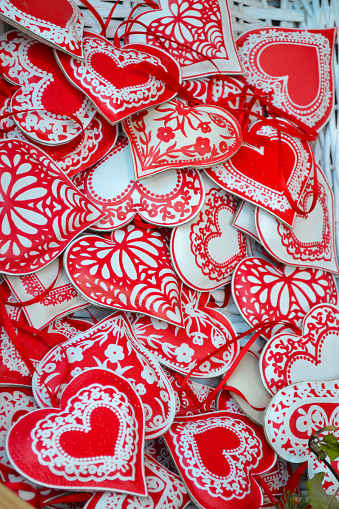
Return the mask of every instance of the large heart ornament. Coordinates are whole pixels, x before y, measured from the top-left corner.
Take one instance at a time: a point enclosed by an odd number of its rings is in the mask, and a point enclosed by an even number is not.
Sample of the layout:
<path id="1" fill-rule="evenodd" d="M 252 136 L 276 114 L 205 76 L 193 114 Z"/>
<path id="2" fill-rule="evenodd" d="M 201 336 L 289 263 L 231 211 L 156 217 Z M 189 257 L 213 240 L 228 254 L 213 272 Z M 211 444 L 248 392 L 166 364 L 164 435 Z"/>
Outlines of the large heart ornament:
<path id="1" fill-rule="evenodd" d="M 232 225 L 237 208 L 237 201 L 233 196 L 212 183 L 205 176 L 204 181 L 206 192 L 205 203 L 198 215 L 188 223 L 177 228 L 173 231 L 171 239 L 171 254 L 173 265 L 179 276 L 188 286 L 199 291 L 210 291 L 230 282 L 232 272 L 236 266 L 247 254 L 245 236 Z"/>
<path id="2" fill-rule="evenodd" d="M 75 236 L 102 218 L 103 214 L 85 197 L 81 194 L 64 174 L 46 154 L 29 143 L 13 139 L 0 141 L 0 188 L 1 192 L 0 207 L 0 271 L 6 274 L 24 275 L 35 272 L 52 262 L 62 252 Z"/>
<path id="3" fill-rule="evenodd" d="M 84 32 L 83 45 L 84 61 L 69 56 L 64 53 L 56 52 L 57 61 L 70 81 L 87 95 L 101 114 L 110 122 L 114 124 L 138 111 L 169 100 L 176 95 L 175 91 L 144 70 L 144 63 L 159 67 L 163 71 L 170 73 L 172 78 L 181 83 L 180 70 L 175 60 L 162 50 L 142 44 L 126 45 L 121 49 L 116 47 L 105 38 L 99 35 L 89 32 Z"/>
<path id="4" fill-rule="evenodd" d="M 12 31 L 0 36 L 0 58 L 2 74 L 12 83 L 21 87 L 13 96 L 11 100 L 11 109 L 16 112 L 25 111 L 25 113 L 17 114 L 13 117 L 17 124 L 24 133 L 35 141 L 49 145 L 56 145 L 65 143 L 72 140 L 88 126 L 95 115 L 96 111 L 89 99 L 70 84 L 59 68 L 55 60 L 52 48 L 45 45 L 18 31 Z M 72 116 L 76 117 L 80 122 L 75 121 Z"/>
<path id="5" fill-rule="evenodd" d="M 23 32 L 27 32 L 33 37 L 39 39 L 43 39 L 44 43 L 48 44 L 77 57 L 82 57 L 82 37 L 84 22 L 84 18 L 82 12 L 73 0 L 61 0 L 56 3 L 50 4 L 36 0 L 31 0 L 27 3 L 20 0 L 7 0 L 0 5 L 0 17 L 10 24 L 20 28 Z"/>
<path id="6" fill-rule="evenodd" d="M 141 314 L 129 313 L 128 317 L 137 340 L 146 348 L 153 353 L 159 362 L 180 373 L 187 375 L 195 365 L 196 366 L 191 375 L 197 378 L 215 377 L 224 373 L 230 368 L 239 352 L 239 346 L 237 342 L 233 342 L 224 351 L 200 365 L 199 362 L 215 350 L 235 338 L 236 334 L 230 322 L 222 313 L 208 307 L 209 294 L 197 292 L 184 286 L 181 295 L 181 306 L 184 324 L 184 328 L 179 328 L 165 322 Z"/>
<path id="7" fill-rule="evenodd" d="M 144 415 L 140 398 L 126 379 L 108 370 L 102 369 L 94 369 L 81 374 L 68 385 L 61 398 L 60 409 L 41 409 L 23 416 L 11 429 L 7 437 L 7 453 L 13 466 L 30 480 L 51 487 L 82 490 L 103 491 L 110 490 L 129 493 L 143 496 L 147 494 L 143 468 L 144 428 Z"/>
<path id="8" fill-rule="evenodd" d="M 66 252 L 64 258 L 65 268 L 72 283 L 80 293 L 84 295 L 86 299 L 95 304 L 124 310 L 141 312 L 176 325 L 182 326 L 182 318 L 180 306 L 180 299 L 181 285 L 172 268 L 166 238 L 161 230 L 153 229 L 140 229 L 133 225 L 129 225 L 112 233 L 112 240 L 107 240 L 97 236 L 85 236 L 74 241 Z"/>
<path id="9" fill-rule="evenodd" d="M 228 161 L 211 169 L 205 170 L 208 176 L 224 189 L 266 210 L 293 228 L 297 212 L 291 206 L 284 193 L 281 173 L 283 169 L 287 187 L 294 202 L 298 203 L 302 195 L 314 165 L 314 158 L 310 144 L 293 137 L 285 132 L 280 132 L 280 140 L 276 129 L 266 124 L 264 120 L 260 120 L 251 125 L 250 133 L 262 136 L 265 143 L 269 138 L 269 144 L 259 147 L 244 143 L 236 154 Z M 290 124 L 285 121 L 279 120 L 286 129 Z"/>
<path id="10" fill-rule="evenodd" d="M 226 412 L 214 412 L 195 416 L 177 418 L 165 436 L 166 443 L 175 461 L 176 465 L 192 499 L 203 509 L 247 509 L 261 506 L 263 500 L 260 488 L 252 476 L 256 474 L 264 473 L 272 467 L 276 460 L 275 454 L 266 442 L 263 431 L 246 417 Z"/>
<path id="11" fill-rule="evenodd" d="M 302 320 L 312 307 L 318 304 L 325 303 L 337 305 L 338 301 L 338 295 L 333 275 L 320 270 L 308 268 L 299 269 L 295 267 L 283 266 L 278 267 L 261 258 L 251 257 L 239 263 L 234 273 L 232 283 L 232 291 L 234 300 L 242 316 L 251 326 L 261 325 L 264 321 L 288 321 L 296 326 L 300 327 Z M 268 339 L 273 335 L 286 329 L 286 325 L 276 325 L 262 332 L 262 336 Z"/>
<path id="12" fill-rule="evenodd" d="M 326 124 L 332 112 L 334 103 L 333 53 L 336 34 L 336 28 L 317 30 L 305 30 L 286 28 L 262 28 L 248 31 L 237 40 L 238 53 L 244 70 L 247 83 L 254 86 L 259 93 L 269 93 L 268 100 L 275 106 L 293 116 L 299 121 L 318 131 Z"/>
<path id="13" fill-rule="evenodd" d="M 336 361 L 339 350 L 339 311 L 337 307 L 327 304 L 320 304 L 312 308 L 304 318 L 302 332 L 302 337 L 291 334 L 279 334 L 275 336 L 265 345 L 260 358 L 260 369 L 263 382 L 272 395 L 286 386 L 307 380 L 312 381 L 321 381 L 339 379 L 339 369 Z"/>
<path id="14" fill-rule="evenodd" d="M 136 18 L 136 26 L 139 34 L 129 36 L 129 41 L 141 42 L 161 48 L 165 47 L 169 54 L 179 62 L 184 79 L 200 77 L 218 73 L 225 74 L 242 74 L 243 72 L 234 46 L 229 9 L 227 2 L 220 0 L 209 0 L 202 2 L 197 2 L 193 0 L 189 0 L 183 4 L 178 0 L 171 1 L 167 0 L 161 0 L 159 9 L 152 10 L 141 14 Z M 142 24 L 137 24 L 139 20 Z"/>
<path id="15" fill-rule="evenodd" d="M 150 439 L 163 434 L 169 427 L 174 417 L 175 411 L 175 401 L 173 392 L 164 374 L 154 356 L 138 343 L 128 323 L 122 314 L 117 314 L 107 318 L 83 333 L 51 349 L 38 365 L 33 377 L 33 388 L 36 399 L 40 406 L 55 406 L 55 401 L 60 399 L 66 384 L 80 373 L 91 368 L 104 367 L 127 378 L 141 398 L 146 416 L 146 438 Z"/>
<path id="16" fill-rule="evenodd" d="M 339 269 L 336 255 L 335 240 L 334 203 L 332 191 L 321 170 L 317 167 L 318 183 L 318 192 L 316 205 L 312 212 L 303 216 L 297 215 L 293 230 L 280 222 L 269 213 L 262 209 L 258 208 L 255 214 L 256 227 L 259 238 L 265 249 L 281 262 L 290 265 L 312 267 L 338 273 Z M 301 209 L 308 211 L 313 200 L 314 186 L 314 178 L 310 177 L 300 203 Z"/>
<path id="17" fill-rule="evenodd" d="M 216 106 L 204 105 L 191 107 L 179 99 L 175 98 L 167 103 L 154 107 L 124 120 L 123 127 L 129 139 L 132 151 L 136 178 L 140 178 L 150 176 L 170 168 L 207 167 L 225 161 L 236 153 L 240 147 L 242 138 L 240 125 L 234 117 L 224 109 Z"/>
<path id="18" fill-rule="evenodd" d="M 113 150 L 99 163 L 87 171 L 77 175 L 73 180 L 78 189 L 82 192 L 106 214 L 105 218 L 96 224 L 92 229 L 105 231 L 123 227 L 131 221 L 137 213 L 146 221 L 161 226 L 177 226 L 191 220 L 200 210 L 204 201 L 204 189 L 200 174 L 193 169 L 173 170 L 141 181 L 135 180 L 132 157 L 128 141 L 125 137 L 121 137 Z M 109 180 L 110 185 L 106 186 Z"/>
<path id="19" fill-rule="evenodd" d="M 266 412 L 265 423 L 265 432 L 268 441 L 280 457 L 292 463 L 301 463 L 308 460 L 308 474 L 311 479 L 316 472 L 325 472 L 323 486 L 328 494 L 334 494 L 338 484 L 337 480 L 329 470 L 311 451 L 308 446 L 309 439 L 312 434 L 327 426 L 338 426 L 339 414 L 338 410 L 339 404 L 339 384 L 337 380 L 322 382 L 303 382 L 286 387 L 279 391 L 271 400 Z M 337 471 L 339 464 L 338 458 L 332 462 L 333 468 Z M 333 433 L 338 437 L 338 431 Z"/>
<path id="20" fill-rule="evenodd" d="M 83 509 L 121 509 L 125 508 L 134 509 L 184 509 L 190 501 L 186 488 L 178 476 L 169 471 L 156 461 L 149 455 L 145 453 L 145 475 L 148 493 L 147 497 L 139 497 L 113 492 L 107 492 L 103 494 L 95 494 L 87 503 Z"/>

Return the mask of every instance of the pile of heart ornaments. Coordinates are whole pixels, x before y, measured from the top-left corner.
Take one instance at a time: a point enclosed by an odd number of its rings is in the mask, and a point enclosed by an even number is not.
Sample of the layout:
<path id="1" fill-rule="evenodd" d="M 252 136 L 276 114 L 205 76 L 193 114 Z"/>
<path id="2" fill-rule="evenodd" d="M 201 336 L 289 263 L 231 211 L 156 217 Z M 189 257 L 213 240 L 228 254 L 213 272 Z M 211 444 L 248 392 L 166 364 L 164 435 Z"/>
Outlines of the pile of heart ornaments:
<path id="1" fill-rule="evenodd" d="M 226 0 L 162 0 L 135 11 L 117 30 L 113 41 L 106 38 L 107 25 L 88 2 L 102 29 L 100 34 L 84 30 L 84 12 L 71 0 L 53 2 L 6 0 L 0 2 L 0 17 L 6 24 L 0 39 L 0 307 L 0 481 L 34 507 L 101 509 L 182 509 L 191 503 L 202 509 L 255 509 L 279 499 L 291 484 L 292 463 L 308 462 L 308 476 L 325 470 L 324 487 L 330 495 L 336 490 L 335 478 L 308 449 L 308 439 L 317 429 L 338 423 L 339 385 L 339 310 L 335 277 L 339 272 L 335 248 L 334 202 L 330 185 L 315 161 L 311 145 L 332 115 L 334 100 L 333 53 L 336 29 L 306 30 L 274 27 L 251 29 L 234 42 Z"/>

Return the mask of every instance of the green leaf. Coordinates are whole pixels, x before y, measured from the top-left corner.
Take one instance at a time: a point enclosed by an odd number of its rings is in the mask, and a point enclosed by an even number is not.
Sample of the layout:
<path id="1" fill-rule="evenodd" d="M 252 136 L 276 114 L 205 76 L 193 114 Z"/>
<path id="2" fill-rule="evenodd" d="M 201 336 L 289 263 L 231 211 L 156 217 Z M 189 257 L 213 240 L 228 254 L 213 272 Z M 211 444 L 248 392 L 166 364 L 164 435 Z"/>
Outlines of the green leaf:
<path id="1" fill-rule="evenodd" d="M 331 460 L 332 461 L 334 461 L 339 455 L 339 443 L 337 439 L 333 434 L 330 434 L 323 437 L 323 441 L 322 448 L 327 454 Z"/>
<path id="2" fill-rule="evenodd" d="M 306 482 L 306 486 L 310 499 L 310 504 L 312 509 L 328 509 L 330 503 L 331 503 L 330 509 L 339 509 L 339 503 L 336 498 L 335 498 L 331 504 L 332 496 L 333 495 L 328 495 L 322 487 L 322 484 L 325 474 L 324 472 L 320 472 L 313 477 L 309 482 Z"/>

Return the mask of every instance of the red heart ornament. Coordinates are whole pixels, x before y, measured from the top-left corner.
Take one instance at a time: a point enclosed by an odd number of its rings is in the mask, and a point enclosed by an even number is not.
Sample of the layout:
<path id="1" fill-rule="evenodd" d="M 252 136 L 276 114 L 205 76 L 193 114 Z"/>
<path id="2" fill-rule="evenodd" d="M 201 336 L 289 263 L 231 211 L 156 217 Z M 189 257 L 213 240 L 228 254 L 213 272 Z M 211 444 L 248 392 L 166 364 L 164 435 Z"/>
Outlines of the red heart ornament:
<path id="1" fill-rule="evenodd" d="M 162 226 L 177 226 L 190 220 L 197 214 L 203 205 L 204 197 L 204 189 L 200 174 L 193 169 L 185 170 L 175 170 L 140 181 L 135 180 L 131 153 L 128 141 L 125 137 L 120 137 L 116 146 L 105 158 L 89 170 L 78 175 L 73 181 L 77 188 L 106 213 L 106 217 L 96 224 L 92 229 L 105 231 L 115 229 L 127 225 L 138 213 L 145 221 Z M 110 186 L 106 185 L 110 180 Z"/>
<path id="2" fill-rule="evenodd" d="M 183 4 L 178 0 L 161 0 L 159 9 L 152 10 L 141 14 L 136 18 L 136 29 L 138 33 L 130 35 L 128 40 L 134 42 L 140 42 L 161 48 L 165 47 L 169 54 L 179 62 L 184 79 L 200 77 L 218 73 L 225 74 L 242 74 L 242 69 L 234 46 L 229 9 L 227 2 L 220 0 L 208 0 L 202 3 L 198 3 L 193 0 L 189 0 Z"/>
<path id="3" fill-rule="evenodd" d="M 237 342 L 233 342 L 227 349 L 199 366 L 197 364 L 204 358 L 218 348 L 235 338 L 236 334 L 231 324 L 223 314 L 208 307 L 209 294 L 195 291 L 183 286 L 181 297 L 181 306 L 184 324 L 184 328 L 180 329 L 174 325 L 140 314 L 129 313 L 128 317 L 137 340 L 147 349 L 153 353 L 159 362 L 180 373 L 187 375 L 195 365 L 196 366 L 191 375 L 197 378 L 215 377 L 225 373 L 232 365 L 239 352 L 239 346 Z"/>
<path id="4" fill-rule="evenodd" d="M 283 224 L 266 211 L 258 208 L 255 214 L 255 224 L 260 241 L 268 252 L 281 262 L 290 265 L 318 268 L 332 272 L 338 273 L 339 269 L 336 255 L 334 226 L 335 222 L 334 215 L 334 201 L 332 191 L 319 167 L 315 169 L 318 176 L 318 193 L 316 206 L 312 212 L 303 216 L 297 215 L 293 230 Z M 310 177 L 301 200 L 300 204 L 304 211 L 308 211 L 313 199 L 314 177 Z"/>
<path id="5" fill-rule="evenodd" d="M 171 266 L 167 241 L 164 235 L 160 230 L 152 229 L 140 229 L 133 225 L 129 225 L 112 233 L 112 240 L 107 240 L 97 236 L 85 236 L 74 241 L 65 254 L 64 263 L 68 275 L 72 283 L 90 302 L 127 311 L 136 311 L 182 326 L 182 319 L 180 307 L 180 299 L 181 285 Z"/>
<path id="6" fill-rule="evenodd" d="M 123 127 L 130 141 L 136 178 L 147 177 L 171 168 L 206 167 L 220 163 L 233 156 L 240 149 L 242 136 L 240 126 L 235 118 L 225 110 L 216 106 L 204 105 L 191 107 L 179 99 L 174 99 L 166 103 L 152 108 L 124 120 Z"/>
<path id="7" fill-rule="evenodd" d="M 27 32 L 33 37 L 39 39 L 43 39 L 44 43 L 76 56 L 82 57 L 82 37 L 84 22 L 84 18 L 82 12 L 73 0 L 61 0 L 56 4 L 51 5 L 37 0 L 31 0 L 27 3 L 20 0 L 6 0 L 0 7 L 0 17 L 8 23 L 17 27 L 18 25 L 23 32 Z"/>
<path id="8" fill-rule="evenodd" d="M 145 408 L 146 422 L 145 426 L 146 438 L 150 439 L 163 434 L 171 425 L 175 412 L 175 403 L 173 391 L 154 356 L 139 344 L 123 314 L 116 314 L 107 318 L 83 333 L 51 349 L 40 362 L 34 375 L 33 386 L 36 399 L 40 406 L 55 406 L 55 402 L 59 400 L 66 384 L 80 373 L 91 368 L 104 367 L 126 377 L 139 395 Z"/>
<path id="9" fill-rule="evenodd" d="M 313 152 L 309 143 L 293 137 L 289 134 L 281 132 L 281 149 L 277 130 L 268 125 L 261 120 L 251 125 L 250 132 L 270 139 L 267 146 L 257 147 L 244 142 L 239 151 L 227 162 L 217 167 L 205 170 L 208 176 L 224 189 L 266 210 L 293 228 L 297 212 L 293 210 L 284 193 L 281 172 L 283 168 L 287 187 L 294 202 L 298 203 L 303 193 L 314 164 Z M 288 128 L 289 123 L 280 120 L 281 124 Z"/>
<path id="10" fill-rule="evenodd" d="M 26 415 L 11 428 L 7 438 L 7 452 L 11 462 L 19 472 L 32 481 L 47 486 L 59 488 L 100 491 L 110 490 L 129 493 L 143 496 L 147 494 L 143 468 L 144 426 L 143 408 L 139 397 L 127 380 L 108 370 L 100 369 L 93 369 L 77 376 L 68 386 L 61 399 L 60 409 L 41 409 Z"/>
<path id="11" fill-rule="evenodd" d="M 267 389 L 272 394 L 285 387 L 306 380 L 313 381 L 323 381 L 339 378 L 339 371 L 336 360 L 339 352 L 339 310 L 335 306 L 327 304 L 319 304 L 311 309 L 303 320 L 302 337 L 291 334 L 279 334 L 275 336 L 265 345 L 260 358 L 260 369 L 263 382 Z"/>
<path id="12" fill-rule="evenodd" d="M 102 36 L 89 32 L 84 32 L 83 46 L 85 62 L 59 52 L 56 55 L 57 60 L 63 71 L 71 82 L 91 99 L 98 110 L 108 121 L 114 124 L 140 110 L 168 100 L 175 96 L 176 92 L 169 88 L 165 84 L 143 70 L 143 61 L 158 66 L 164 71 L 170 73 L 172 78 L 181 81 L 179 66 L 172 58 L 163 51 L 156 48 L 141 44 L 133 45 L 126 45 L 121 49 L 117 48 Z"/>
<path id="13" fill-rule="evenodd" d="M 205 176 L 203 180 L 206 191 L 205 203 L 198 215 L 188 223 L 177 228 L 173 231 L 171 239 L 171 256 L 174 268 L 185 284 L 199 291 L 210 291 L 230 282 L 232 272 L 241 259 L 246 258 L 247 250 L 245 236 L 231 225 L 237 209 L 237 201 L 231 194 L 227 193 L 211 182 Z"/>
<path id="14" fill-rule="evenodd" d="M 195 416 L 177 418 L 165 436 L 166 443 L 175 461 L 176 465 L 192 499 L 203 509 L 247 509 L 251 507 L 260 507 L 263 500 L 260 488 L 251 476 L 265 472 L 273 466 L 276 460 L 275 454 L 266 442 L 263 431 L 246 417 L 226 412 L 214 412 Z"/>
<path id="15" fill-rule="evenodd" d="M 250 257 L 240 263 L 234 272 L 232 283 L 232 291 L 234 300 L 243 318 L 252 326 L 259 325 L 266 321 L 289 321 L 297 326 L 301 325 L 302 320 L 311 308 L 320 303 L 338 304 L 338 296 L 334 278 L 331 274 L 320 270 L 308 268 L 300 269 L 293 267 L 285 266 L 277 267 L 262 258 Z M 262 332 L 262 336 L 267 339 L 287 328 L 283 325 L 275 325 L 268 330 Z"/>
<path id="16" fill-rule="evenodd" d="M 86 198 L 81 194 L 64 174 L 45 153 L 26 142 L 14 139 L 0 141 L 0 187 L 1 191 L 0 210 L 0 271 L 6 274 L 12 274 L 21 275 L 35 272 L 52 262 L 62 252 L 75 236 L 103 217 L 102 213 Z"/>
<path id="17" fill-rule="evenodd" d="M 269 102 L 308 126 L 319 131 L 327 122 L 332 112 L 334 103 L 333 58 L 334 43 L 337 29 L 333 28 L 318 30 L 304 30 L 285 28 L 265 28 L 246 31 L 237 41 L 237 45 L 239 57 L 245 72 L 246 82 L 255 87 L 259 93 L 269 93 L 268 98 Z"/>
<path id="18" fill-rule="evenodd" d="M 0 60 L 2 73 L 10 82 L 21 87 L 11 98 L 11 109 L 16 112 L 25 111 L 13 117 L 18 126 L 27 136 L 40 143 L 51 145 L 63 144 L 72 140 L 82 132 L 82 128 L 87 128 L 97 111 L 86 96 L 72 86 L 65 77 L 55 61 L 53 50 L 47 46 L 18 31 L 12 31 L 0 36 Z M 80 123 L 75 122 L 72 116 L 76 117 Z"/>

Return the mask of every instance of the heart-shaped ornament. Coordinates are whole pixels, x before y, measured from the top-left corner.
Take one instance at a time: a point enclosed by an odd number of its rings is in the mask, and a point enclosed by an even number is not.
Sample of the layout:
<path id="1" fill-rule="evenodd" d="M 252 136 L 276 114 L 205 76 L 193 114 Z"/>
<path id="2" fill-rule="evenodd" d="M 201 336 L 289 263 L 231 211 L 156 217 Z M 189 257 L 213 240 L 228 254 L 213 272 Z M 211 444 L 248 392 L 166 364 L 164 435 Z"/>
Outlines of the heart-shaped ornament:
<path id="1" fill-rule="evenodd" d="M 153 355 L 138 343 L 128 323 L 120 312 L 107 318 L 83 333 L 51 349 L 38 365 L 33 378 L 33 388 L 36 399 L 40 406 L 54 406 L 62 396 L 65 386 L 80 373 L 91 368 L 102 367 L 109 369 L 127 378 L 141 398 L 146 417 L 146 440 L 162 435 L 170 426 L 175 414 L 175 401 L 173 392 L 161 368 Z"/>
<path id="2" fill-rule="evenodd" d="M 330 272 L 339 273 L 335 244 L 333 194 L 321 170 L 317 168 L 318 181 L 317 202 L 312 212 L 303 216 L 297 215 L 294 228 L 290 229 L 267 212 L 262 209 L 258 208 L 255 215 L 256 228 L 260 241 L 268 252 L 281 262 L 289 265 L 319 268 Z M 314 187 L 314 178 L 310 177 L 300 203 L 301 208 L 306 211 L 310 208 L 313 199 Z"/>
<path id="3" fill-rule="evenodd" d="M 200 507 L 204 509 L 247 509 L 261 506 L 263 499 L 260 488 L 252 476 L 263 473 L 272 468 L 276 460 L 275 454 L 267 443 L 263 431 L 245 417 L 227 412 L 214 412 L 195 416 L 177 418 L 165 436 L 166 443 L 175 461 L 176 465 L 192 499 Z"/>
<path id="4" fill-rule="evenodd" d="M 103 217 L 99 209 L 80 193 L 64 174 L 46 154 L 29 143 L 14 139 L 0 141 L 0 188 L 1 192 L 0 207 L 0 271 L 6 274 L 24 275 L 35 272 L 47 265 L 57 258 L 74 237 Z"/>
<path id="5" fill-rule="evenodd" d="M 191 375 L 197 378 L 215 377 L 225 373 L 232 365 L 239 352 L 239 346 L 237 342 L 232 342 L 226 350 L 200 365 L 199 362 L 215 350 L 235 338 L 236 334 L 230 322 L 222 313 L 208 307 L 209 294 L 197 292 L 187 287 L 183 286 L 181 297 L 181 306 L 184 325 L 182 329 L 162 321 L 141 314 L 129 313 L 128 317 L 137 340 L 148 350 L 153 353 L 159 362 L 180 373 L 187 375 L 195 365 L 196 366 Z"/>
<path id="6" fill-rule="evenodd" d="M 147 177 L 171 168 L 206 167 L 225 161 L 236 153 L 240 147 L 242 138 L 240 125 L 234 117 L 225 110 L 216 106 L 202 105 L 191 107 L 181 100 L 176 98 L 166 103 L 154 107 L 124 120 L 123 127 L 130 141 L 136 178 Z"/>
<path id="7" fill-rule="evenodd" d="M 337 358 L 339 350 L 339 311 L 337 307 L 327 304 L 319 304 L 311 309 L 303 321 L 302 336 L 297 336 L 293 334 L 278 334 L 269 340 L 262 351 L 260 362 L 260 369 L 263 382 L 267 389 L 272 394 L 289 385 L 304 381 L 322 381 L 339 379 L 339 368 L 337 362 Z"/>
<path id="8" fill-rule="evenodd" d="M 23 416 L 11 429 L 7 436 L 6 450 L 9 458 L 15 469 L 30 480 L 48 487 L 95 491 L 105 491 L 110 490 L 144 496 L 147 494 L 143 465 L 144 431 L 144 415 L 140 398 L 126 379 L 108 370 L 102 369 L 92 369 L 81 374 L 69 383 L 62 396 L 59 409 L 41 409 Z"/>
<path id="9" fill-rule="evenodd" d="M 115 46 L 102 36 L 89 32 L 84 32 L 83 45 L 84 61 L 70 57 L 64 53 L 56 52 L 56 58 L 61 68 L 70 81 L 87 95 L 101 114 L 110 122 L 114 124 L 138 111 L 169 100 L 176 95 L 175 91 L 144 70 L 144 63 L 159 67 L 161 71 L 168 72 L 174 80 L 181 82 L 180 69 L 175 60 L 162 50 L 142 44 L 126 45 L 121 49 Z"/>
<path id="10" fill-rule="evenodd" d="M 287 266 L 275 266 L 271 263 L 261 258 L 252 257 L 240 262 L 233 274 L 232 285 L 232 291 L 234 300 L 241 314 L 250 326 L 260 325 L 266 321 L 288 321 L 300 328 L 302 320 L 313 306 L 323 303 L 338 304 L 338 296 L 334 276 L 318 269 L 305 268 L 301 269 Z M 262 336 L 268 340 L 272 335 L 287 329 L 286 325 L 276 325 L 262 332 Z"/>
<path id="11" fill-rule="evenodd" d="M 248 31 L 237 40 L 238 53 L 245 73 L 246 82 L 255 87 L 259 93 L 268 93 L 268 100 L 276 107 L 295 117 L 299 121 L 318 131 L 326 124 L 332 112 L 334 103 L 333 51 L 337 28 L 333 28 L 318 30 L 305 30 L 277 27 L 261 28 Z"/>
<path id="12" fill-rule="evenodd" d="M 172 234 L 171 241 L 171 254 L 173 265 L 179 276 L 185 284 L 198 291 L 210 291 L 230 282 L 232 272 L 238 263 L 247 256 L 245 236 L 231 225 L 238 206 L 236 199 L 231 195 L 212 183 L 205 177 L 203 181 L 206 192 L 205 202 L 199 214 L 190 222 L 175 229 Z"/>
<path id="13" fill-rule="evenodd" d="M 0 60 L 2 73 L 6 79 L 21 87 L 11 98 L 11 110 L 17 112 L 23 111 L 26 113 L 17 113 L 13 118 L 21 130 L 29 137 L 38 142 L 49 145 L 56 145 L 66 143 L 72 140 L 82 132 L 82 128 L 87 128 L 94 116 L 96 111 L 89 99 L 69 83 L 55 61 L 53 49 L 18 31 L 12 31 L 4 34 L 0 37 Z M 75 121 L 72 117 L 76 117 L 80 122 Z"/>
<path id="14" fill-rule="evenodd" d="M 6 0 L 0 7 L 0 17 L 9 24 L 19 28 L 24 32 L 29 33 L 32 37 L 43 40 L 43 42 L 78 57 L 82 58 L 82 38 L 84 22 L 84 18 L 82 12 L 73 0 L 61 0 L 56 3 L 51 5 L 39 0 L 29 0 L 29 2 L 23 2 L 20 0 Z"/>
<path id="15" fill-rule="evenodd" d="M 238 229 L 247 235 L 251 237 L 260 244 L 260 240 L 256 229 L 255 220 L 255 215 L 257 207 L 251 203 L 244 200 L 240 205 L 237 211 L 232 224 Z"/>
<path id="16" fill-rule="evenodd" d="M 172 269 L 166 237 L 162 231 L 155 229 L 140 229 L 133 225 L 129 225 L 112 233 L 112 240 L 107 240 L 97 236 L 87 235 L 74 241 L 67 250 L 64 257 L 64 264 L 71 282 L 82 295 L 92 303 L 124 310 L 141 312 L 182 327 L 182 318 L 180 306 L 180 300 L 181 286 L 179 280 Z"/>
<path id="17" fill-rule="evenodd" d="M 260 147 L 244 143 L 236 154 L 228 161 L 211 169 L 205 170 L 208 176 L 222 188 L 266 210 L 293 228 L 297 212 L 291 206 L 284 193 L 283 177 L 286 181 L 286 185 L 294 202 L 298 203 L 303 193 L 314 165 L 313 153 L 309 143 L 298 139 L 285 132 L 280 132 L 280 137 L 277 130 L 260 119 L 251 126 L 249 132 L 263 137 L 266 143 L 269 138 L 269 144 Z M 292 125 L 287 122 L 279 119 L 280 124 L 287 129 Z"/>
<path id="18" fill-rule="evenodd" d="M 131 151 L 126 137 L 121 137 L 113 150 L 102 160 L 96 165 L 87 171 L 77 175 L 73 180 L 78 189 L 82 192 L 106 214 L 105 218 L 96 224 L 92 229 L 105 231 L 120 228 L 133 220 L 134 216 L 138 213 L 147 222 L 159 225 L 172 227 L 188 222 L 200 211 L 204 201 L 204 189 L 200 174 L 192 169 L 174 170 L 140 181 L 135 180 Z M 106 186 L 109 180 L 110 185 Z"/>

